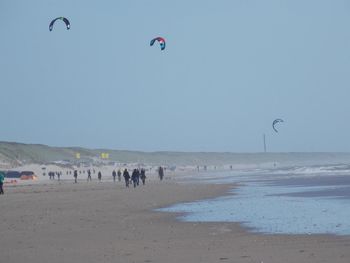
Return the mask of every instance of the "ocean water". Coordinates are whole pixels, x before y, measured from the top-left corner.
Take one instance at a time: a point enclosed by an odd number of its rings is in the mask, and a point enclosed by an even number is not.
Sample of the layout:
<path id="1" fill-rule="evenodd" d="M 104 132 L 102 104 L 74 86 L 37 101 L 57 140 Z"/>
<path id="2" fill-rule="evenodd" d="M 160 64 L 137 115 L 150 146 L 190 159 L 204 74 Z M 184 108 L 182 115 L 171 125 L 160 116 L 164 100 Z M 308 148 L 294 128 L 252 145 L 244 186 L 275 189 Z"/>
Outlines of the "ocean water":
<path id="1" fill-rule="evenodd" d="M 209 173 L 196 176 L 195 180 L 199 180 L 212 183 L 239 183 L 240 187 L 232 190 L 230 195 L 213 199 L 179 204 L 159 210 L 167 212 L 181 212 L 185 214 L 178 219 L 185 221 L 194 222 L 239 222 L 253 231 L 268 234 L 323 234 L 350 235 L 350 166 L 345 165 L 329 166 L 292 167 L 280 169 L 259 169 L 247 171 L 237 171 Z"/>

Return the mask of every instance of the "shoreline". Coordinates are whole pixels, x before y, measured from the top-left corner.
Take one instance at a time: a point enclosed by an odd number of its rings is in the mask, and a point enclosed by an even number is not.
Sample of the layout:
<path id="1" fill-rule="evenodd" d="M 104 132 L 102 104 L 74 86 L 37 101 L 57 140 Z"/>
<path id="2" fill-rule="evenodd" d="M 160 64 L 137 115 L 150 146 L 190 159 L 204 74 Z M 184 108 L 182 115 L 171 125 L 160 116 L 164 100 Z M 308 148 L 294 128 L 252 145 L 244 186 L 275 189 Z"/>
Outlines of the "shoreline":
<path id="1" fill-rule="evenodd" d="M 228 185 L 193 183 L 182 183 L 181 180 L 174 179 L 161 182 L 155 180 L 147 181 L 146 186 L 135 189 L 127 189 L 120 183 L 77 183 L 51 184 L 8 188 L 5 196 L 1 196 L 0 208 L 1 214 L 0 230 L 2 234 L 0 241 L 0 252 L 4 261 L 8 263 L 24 261 L 30 263 L 47 261 L 52 262 L 173 262 L 282 262 L 349 262 L 350 256 L 350 238 L 326 235 L 268 235 L 250 232 L 239 223 L 195 223 L 178 221 L 176 213 L 161 212 L 153 210 L 183 202 L 190 202 L 224 196 L 235 185 Z"/>

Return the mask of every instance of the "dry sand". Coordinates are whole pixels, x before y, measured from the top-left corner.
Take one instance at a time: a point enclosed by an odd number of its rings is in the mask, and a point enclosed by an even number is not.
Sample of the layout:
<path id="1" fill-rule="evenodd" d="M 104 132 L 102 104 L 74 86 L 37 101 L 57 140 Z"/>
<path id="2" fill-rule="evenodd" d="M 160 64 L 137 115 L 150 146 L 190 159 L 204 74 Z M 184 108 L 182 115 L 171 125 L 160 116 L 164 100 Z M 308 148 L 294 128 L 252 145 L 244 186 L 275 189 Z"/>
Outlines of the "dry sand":
<path id="1" fill-rule="evenodd" d="M 151 181 L 145 186 L 134 189 L 127 189 L 120 183 L 114 184 L 110 182 L 100 183 L 94 182 L 90 183 L 82 182 L 77 184 L 67 181 L 60 183 L 52 182 L 30 185 L 20 185 L 6 188 L 6 195 L 0 197 L 0 263 L 36 263 L 47 262 L 52 263 L 127 262 L 209 262 L 255 262 L 259 263 L 318 262 L 350 263 L 350 238 L 322 235 L 298 236 L 253 234 L 235 223 L 186 223 L 177 221 L 174 214 L 154 212 L 153 209 L 184 201 L 190 201 L 217 196 L 225 193 L 232 186 L 180 183 L 173 180 L 162 181 Z"/>

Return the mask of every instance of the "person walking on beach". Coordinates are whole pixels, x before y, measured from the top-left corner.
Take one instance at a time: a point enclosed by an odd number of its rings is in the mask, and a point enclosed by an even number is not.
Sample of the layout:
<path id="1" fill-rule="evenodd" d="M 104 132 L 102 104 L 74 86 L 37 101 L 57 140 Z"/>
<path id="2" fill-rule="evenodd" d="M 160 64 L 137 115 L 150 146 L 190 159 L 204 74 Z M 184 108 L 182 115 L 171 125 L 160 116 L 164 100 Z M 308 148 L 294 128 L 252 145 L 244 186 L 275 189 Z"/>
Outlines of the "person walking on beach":
<path id="1" fill-rule="evenodd" d="M 158 173 L 160 180 L 161 181 L 162 181 L 164 176 L 164 172 L 163 167 L 160 166 L 158 169 Z"/>
<path id="2" fill-rule="evenodd" d="M 3 195 L 4 194 L 3 185 L 5 177 L 5 176 L 4 172 L 0 171 L 0 195 Z"/>
<path id="3" fill-rule="evenodd" d="M 129 188 L 129 183 L 130 177 L 129 173 L 127 169 L 125 169 L 123 173 L 123 175 L 125 182 L 127 188 Z"/>
<path id="4" fill-rule="evenodd" d="M 132 173 L 131 179 L 133 183 L 134 188 L 136 188 L 137 184 L 137 179 L 138 175 L 137 174 L 137 169 L 134 169 Z"/>
<path id="5" fill-rule="evenodd" d="M 140 176 L 140 170 L 138 169 L 136 169 L 136 180 L 137 186 L 139 186 Z"/>
<path id="6" fill-rule="evenodd" d="M 121 171 L 119 168 L 117 172 L 118 178 L 119 183 L 121 180 Z"/>
<path id="7" fill-rule="evenodd" d="M 140 177 L 143 185 L 145 185 L 145 178 L 146 180 L 145 170 L 146 169 L 142 168 L 140 173 Z"/>
<path id="8" fill-rule="evenodd" d="M 101 172 L 99 170 L 98 174 L 98 178 L 99 182 L 101 182 L 102 176 Z"/>
<path id="9" fill-rule="evenodd" d="M 75 183 L 77 183 L 78 171 L 76 170 L 74 170 L 74 175 Z"/>
<path id="10" fill-rule="evenodd" d="M 57 172 L 57 176 L 59 182 L 60 180 L 61 172 Z"/>
<path id="11" fill-rule="evenodd" d="M 116 175 L 117 175 L 115 170 L 114 169 L 112 173 L 113 179 L 113 181 L 116 182 Z"/>
<path id="12" fill-rule="evenodd" d="M 87 181 L 92 181 L 91 175 L 91 171 L 92 170 L 88 169 L 87 174 L 88 174 Z"/>

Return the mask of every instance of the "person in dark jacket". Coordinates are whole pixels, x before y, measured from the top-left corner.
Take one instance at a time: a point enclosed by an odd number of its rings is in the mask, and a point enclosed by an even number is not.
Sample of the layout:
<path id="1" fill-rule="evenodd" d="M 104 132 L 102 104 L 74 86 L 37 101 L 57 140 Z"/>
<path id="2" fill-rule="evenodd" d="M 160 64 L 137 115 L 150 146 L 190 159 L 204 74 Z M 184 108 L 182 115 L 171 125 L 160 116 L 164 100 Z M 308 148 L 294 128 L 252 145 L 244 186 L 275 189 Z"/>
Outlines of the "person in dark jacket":
<path id="1" fill-rule="evenodd" d="M 92 181 L 91 175 L 91 171 L 92 170 L 88 169 L 87 174 L 88 174 L 87 181 Z"/>
<path id="2" fill-rule="evenodd" d="M 132 173 L 131 179 L 133 183 L 134 187 L 135 189 L 137 185 L 137 180 L 138 174 L 137 176 L 138 172 L 137 174 L 137 169 L 134 169 Z"/>
<path id="3" fill-rule="evenodd" d="M 136 169 L 136 179 L 137 187 L 139 185 L 140 177 L 140 170 L 138 169 Z"/>
<path id="4" fill-rule="evenodd" d="M 126 187 L 129 188 L 129 183 L 130 177 L 129 173 L 127 169 L 124 169 L 123 176 L 125 180 Z"/>
<path id="5" fill-rule="evenodd" d="M 115 170 L 114 169 L 112 173 L 113 179 L 114 183 L 116 180 L 116 175 L 117 175 Z"/>
<path id="6" fill-rule="evenodd" d="M 145 178 L 146 180 L 145 170 L 146 169 L 142 168 L 140 173 L 140 177 L 143 184 L 144 186 L 145 184 Z"/>
<path id="7" fill-rule="evenodd" d="M 160 166 L 158 169 L 158 174 L 161 181 L 162 181 L 162 180 L 164 176 L 164 171 L 163 167 Z"/>
<path id="8" fill-rule="evenodd" d="M 76 170 L 74 170 L 74 175 L 75 183 L 77 183 L 78 171 Z"/>
<path id="9" fill-rule="evenodd" d="M 102 175 L 100 171 L 98 173 L 98 179 L 101 183 L 102 177 Z"/>
<path id="10" fill-rule="evenodd" d="M 117 173 L 118 177 L 118 180 L 120 183 L 121 179 L 121 174 L 122 174 L 120 169 L 119 168 Z"/>

